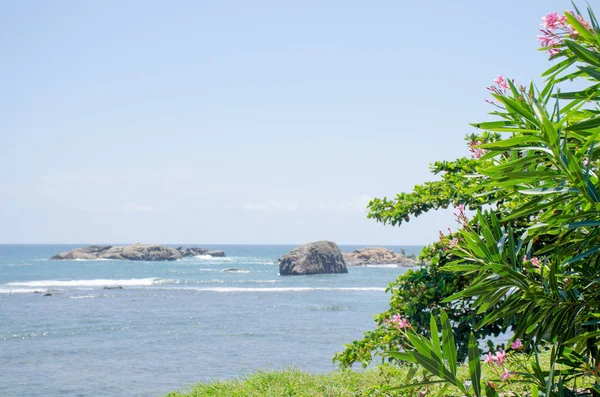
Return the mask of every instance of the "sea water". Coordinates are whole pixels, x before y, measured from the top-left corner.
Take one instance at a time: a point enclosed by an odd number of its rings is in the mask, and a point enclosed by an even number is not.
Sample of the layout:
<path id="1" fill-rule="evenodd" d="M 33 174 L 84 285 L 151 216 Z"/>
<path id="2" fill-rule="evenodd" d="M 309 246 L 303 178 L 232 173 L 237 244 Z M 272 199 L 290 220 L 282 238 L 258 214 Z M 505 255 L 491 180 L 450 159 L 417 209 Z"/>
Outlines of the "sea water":
<path id="1" fill-rule="evenodd" d="M 95 260 L 51 261 L 50 256 L 80 246 L 60 245 L 0 245 L 0 396 L 160 396 L 170 391 L 184 389 L 195 382 L 231 378 L 261 369 L 283 369 L 291 366 L 315 372 L 334 371 L 333 354 L 374 327 L 373 315 L 387 309 L 389 298 L 384 289 L 407 269 L 390 266 L 350 267 L 347 274 L 281 277 L 278 273 L 277 259 L 295 246 L 272 245 L 197 245 L 211 249 L 223 249 L 227 256 L 223 258 L 200 256 L 169 262 Z M 403 248 L 407 254 L 420 252 L 421 246 L 386 246 L 396 251 Z M 339 246 L 346 253 L 360 246 Z M 104 289 L 118 285 L 123 289 Z"/>

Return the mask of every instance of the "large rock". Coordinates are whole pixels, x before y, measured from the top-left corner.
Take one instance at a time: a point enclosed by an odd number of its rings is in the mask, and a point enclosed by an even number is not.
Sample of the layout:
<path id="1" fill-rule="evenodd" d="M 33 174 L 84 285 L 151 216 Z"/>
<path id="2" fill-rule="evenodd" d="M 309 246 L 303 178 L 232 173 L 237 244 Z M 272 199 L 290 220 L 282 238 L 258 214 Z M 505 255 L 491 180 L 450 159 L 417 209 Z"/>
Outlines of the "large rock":
<path id="1" fill-rule="evenodd" d="M 349 253 L 344 253 L 343 255 L 347 266 L 365 266 L 369 265 L 392 264 L 400 266 L 416 266 L 420 263 L 416 259 L 408 258 L 402 253 L 396 253 L 391 250 L 384 248 L 361 248 Z"/>
<path id="2" fill-rule="evenodd" d="M 194 247 L 186 248 L 184 251 L 181 247 L 177 249 L 181 252 L 182 257 L 187 257 L 203 255 L 207 254 L 209 250 L 205 248 L 200 248 Z"/>
<path id="3" fill-rule="evenodd" d="M 70 251 L 57 254 L 49 259 L 56 260 L 63 260 L 86 259 L 90 260 L 99 258 L 103 255 L 106 254 L 108 250 L 112 248 L 112 246 L 101 246 L 94 245 L 82 248 L 78 248 Z"/>
<path id="4" fill-rule="evenodd" d="M 157 261 L 171 261 L 181 258 L 181 252 L 176 249 L 160 245 L 138 244 L 123 246 L 91 246 L 61 253 L 50 258 L 53 260 L 65 260 L 86 259 L 90 260 L 99 259 L 130 260 Z"/>
<path id="5" fill-rule="evenodd" d="M 214 257 L 225 257 L 225 255 L 224 251 L 220 250 L 215 250 L 211 251 L 208 251 L 204 254 Z"/>
<path id="6" fill-rule="evenodd" d="M 346 264 L 337 244 L 329 241 L 320 241 L 302 245 L 294 249 L 278 260 L 280 271 L 280 275 L 307 275 L 318 274 L 347 273 Z"/>

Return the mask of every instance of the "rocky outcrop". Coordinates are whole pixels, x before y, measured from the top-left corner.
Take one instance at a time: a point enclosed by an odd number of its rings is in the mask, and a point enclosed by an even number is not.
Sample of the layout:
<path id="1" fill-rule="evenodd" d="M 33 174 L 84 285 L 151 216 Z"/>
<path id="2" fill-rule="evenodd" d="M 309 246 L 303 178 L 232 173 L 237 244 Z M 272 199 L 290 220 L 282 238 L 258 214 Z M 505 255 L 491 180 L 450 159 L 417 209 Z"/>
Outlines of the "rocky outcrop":
<path id="1" fill-rule="evenodd" d="M 224 251 L 220 250 L 215 250 L 211 251 L 208 251 L 204 254 L 214 257 L 225 257 L 225 255 Z"/>
<path id="2" fill-rule="evenodd" d="M 103 245 L 105 246 L 93 245 L 88 247 L 80 248 L 58 254 L 50 258 L 53 260 L 75 260 L 79 259 L 88 260 L 106 259 L 117 260 L 158 261 L 169 261 L 176 260 L 182 257 L 201 255 L 221 256 L 225 256 L 224 251 L 208 251 L 208 249 L 194 247 L 183 250 L 154 244 L 132 244 L 134 245 L 118 246 Z"/>
<path id="3" fill-rule="evenodd" d="M 392 264 L 409 267 L 415 266 L 419 266 L 419 261 L 413 258 L 408 258 L 402 253 L 396 253 L 391 250 L 384 248 L 360 248 L 351 253 L 344 253 L 343 256 L 348 267 L 349 266 L 365 266 L 369 265 Z"/>
<path id="4" fill-rule="evenodd" d="M 337 244 L 329 241 L 320 241 L 302 245 L 294 249 L 278 260 L 280 271 L 280 275 L 284 276 L 289 275 L 307 275 L 320 274 L 347 273 L 346 264 Z"/>
<path id="5" fill-rule="evenodd" d="M 184 249 L 183 250 L 180 246 L 178 249 L 181 253 L 182 257 L 189 257 L 201 255 L 206 255 L 209 251 L 210 250 L 204 248 L 192 247 Z"/>

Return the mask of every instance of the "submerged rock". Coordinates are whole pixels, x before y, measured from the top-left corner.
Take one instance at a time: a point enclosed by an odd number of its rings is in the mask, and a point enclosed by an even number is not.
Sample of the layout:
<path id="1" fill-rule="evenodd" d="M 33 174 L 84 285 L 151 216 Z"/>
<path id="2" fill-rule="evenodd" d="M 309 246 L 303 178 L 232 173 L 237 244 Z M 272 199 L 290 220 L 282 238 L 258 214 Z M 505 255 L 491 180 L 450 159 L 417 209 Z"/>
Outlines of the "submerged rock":
<path id="1" fill-rule="evenodd" d="M 226 272 L 248 273 L 248 270 L 241 268 L 227 268 L 221 271 Z"/>
<path id="2" fill-rule="evenodd" d="M 124 288 L 121 286 L 104 286 L 103 289 L 108 290 L 120 290 Z"/>
<path id="3" fill-rule="evenodd" d="M 362 266 L 384 264 L 395 264 L 399 266 L 405 266 L 409 267 L 418 265 L 419 261 L 413 258 L 406 257 L 402 252 L 396 253 L 391 250 L 384 248 L 361 248 L 349 253 L 344 253 L 343 255 L 346 262 L 347 266 Z"/>
<path id="4" fill-rule="evenodd" d="M 214 257 L 225 257 L 225 254 L 223 250 L 213 250 L 212 251 L 208 251 L 204 254 Z"/>
<path id="5" fill-rule="evenodd" d="M 278 260 L 280 271 L 280 275 L 303 275 L 322 274 L 347 273 L 346 264 L 337 244 L 329 241 L 320 241 L 302 245 L 294 249 Z"/>

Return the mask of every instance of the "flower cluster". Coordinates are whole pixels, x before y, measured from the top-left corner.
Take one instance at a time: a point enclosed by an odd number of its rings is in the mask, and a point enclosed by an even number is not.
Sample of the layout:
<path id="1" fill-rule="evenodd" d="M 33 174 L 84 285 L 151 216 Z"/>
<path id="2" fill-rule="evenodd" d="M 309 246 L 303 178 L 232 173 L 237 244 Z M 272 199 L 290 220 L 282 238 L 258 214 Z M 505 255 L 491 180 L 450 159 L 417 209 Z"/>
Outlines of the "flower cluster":
<path id="1" fill-rule="evenodd" d="M 503 365 L 506 357 L 506 353 L 501 349 L 494 355 L 493 356 L 491 352 L 488 352 L 488 354 L 484 356 L 484 363 L 497 364 L 495 365 L 501 366 Z"/>
<path id="2" fill-rule="evenodd" d="M 505 90 L 509 89 L 509 87 L 508 80 L 502 75 L 498 75 L 494 80 L 494 85 L 487 87 L 488 90 L 498 95 L 503 95 L 507 92 Z"/>
<path id="3" fill-rule="evenodd" d="M 396 314 L 394 315 L 393 315 L 391 320 L 385 320 L 386 322 L 396 328 L 401 329 L 405 328 L 410 327 L 410 324 L 408 319 L 400 316 L 401 315 Z"/>
<path id="4" fill-rule="evenodd" d="M 533 267 L 540 268 L 542 261 L 540 258 L 536 257 L 533 257 L 529 260 Z M 527 262 L 528 260 L 526 255 L 524 255 L 523 258 L 523 263 Z"/>
<path id="5" fill-rule="evenodd" d="M 459 242 L 458 238 L 454 237 L 450 228 L 447 228 L 449 235 L 444 235 L 443 231 L 439 231 L 439 240 L 443 247 L 444 252 L 445 251 L 449 251 L 447 250 L 457 247 Z"/>
<path id="6" fill-rule="evenodd" d="M 463 226 L 467 226 L 469 222 L 468 218 L 464 212 L 465 208 L 464 204 L 461 204 L 457 206 L 457 210 L 454 214 L 456 222 L 462 225 Z"/>
<path id="7" fill-rule="evenodd" d="M 504 366 L 506 359 L 506 353 L 501 349 L 494 355 L 490 352 L 484 356 L 484 363 L 488 363 L 497 366 L 502 367 L 503 371 L 500 375 L 500 377 L 503 382 L 516 375 L 516 372 L 512 371 L 508 371 Z M 517 338 L 514 342 L 511 343 L 511 349 L 516 350 L 524 349 L 521 340 Z M 492 383 L 490 386 L 495 387 Z"/>
<path id="8" fill-rule="evenodd" d="M 472 158 L 477 159 L 481 158 L 487 151 L 486 149 L 478 148 L 474 147 L 482 144 L 482 142 L 480 141 L 475 141 L 470 143 L 470 149 L 469 149 L 472 154 Z"/>
<path id="9" fill-rule="evenodd" d="M 556 47 L 563 43 L 565 38 L 577 39 L 579 34 L 573 27 L 573 26 L 567 23 L 567 19 L 565 15 L 561 15 L 557 12 L 549 13 L 546 16 L 542 17 L 541 29 L 540 30 L 542 34 L 537 36 L 542 48 L 548 48 L 548 55 L 553 56 L 560 53 L 560 49 Z M 580 14 L 576 17 L 583 27 L 589 30 L 591 30 L 589 23 L 582 18 Z M 573 14 L 573 10 L 568 12 Z"/>

